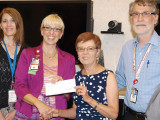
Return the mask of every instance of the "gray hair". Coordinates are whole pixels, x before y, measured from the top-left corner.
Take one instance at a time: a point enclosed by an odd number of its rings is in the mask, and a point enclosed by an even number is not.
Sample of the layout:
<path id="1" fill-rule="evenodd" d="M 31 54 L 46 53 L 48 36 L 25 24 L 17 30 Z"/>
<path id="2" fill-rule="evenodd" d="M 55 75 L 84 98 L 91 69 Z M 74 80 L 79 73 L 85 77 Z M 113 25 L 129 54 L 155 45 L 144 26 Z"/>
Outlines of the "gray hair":
<path id="1" fill-rule="evenodd" d="M 159 9 L 156 1 L 154 0 L 135 0 L 134 2 L 130 3 L 129 10 L 129 14 L 132 14 L 134 6 L 136 5 L 134 4 L 138 4 L 140 6 L 150 6 L 152 8 L 152 12 L 153 12 L 158 15 L 159 15 Z"/>

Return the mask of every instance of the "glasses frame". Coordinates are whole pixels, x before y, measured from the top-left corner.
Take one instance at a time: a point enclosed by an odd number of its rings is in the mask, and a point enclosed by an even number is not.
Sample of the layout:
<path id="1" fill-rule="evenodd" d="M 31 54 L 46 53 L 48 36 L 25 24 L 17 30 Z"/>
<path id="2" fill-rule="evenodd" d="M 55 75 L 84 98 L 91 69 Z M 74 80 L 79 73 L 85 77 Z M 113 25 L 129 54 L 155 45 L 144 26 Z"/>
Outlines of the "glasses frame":
<path id="1" fill-rule="evenodd" d="M 55 32 L 59 32 L 63 30 L 59 28 L 55 28 L 47 27 L 48 26 L 42 28 L 46 30 L 45 31 L 51 32 L 49 31 L 53 30 Z"/>
<path id="2" fill-rule="evenodd" d="M 92 52 L 96 49 L 99 49 L 96 47 L 92 47 L 90 46 L 85 48 L 81 47 L 77 47 L 76 51 L 77 49 L 77 52 L 85 52 L 83 51 L 87 50 L 87 52 Z"/>
<path id="3" fill-rule="evenodd" d="M 156 15 L 156 13 L 154 12 L 141 12 L 143 13 L 133 12 L 135 13 L 131 13 L 130 16 L 135 17 L 137 17 L 141 15 L 144 17 L 148 17 L 150 15 Z"/>

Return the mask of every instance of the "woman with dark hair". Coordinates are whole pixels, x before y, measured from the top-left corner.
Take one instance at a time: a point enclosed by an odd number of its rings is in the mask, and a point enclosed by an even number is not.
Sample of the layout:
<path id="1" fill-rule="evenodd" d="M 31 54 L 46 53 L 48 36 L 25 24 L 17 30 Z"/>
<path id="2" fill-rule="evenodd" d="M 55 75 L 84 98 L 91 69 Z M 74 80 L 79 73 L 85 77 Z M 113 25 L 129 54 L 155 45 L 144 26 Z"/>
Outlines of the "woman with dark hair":
<path id="1" fill-rule="evenodd" d="M 15 114 L 14 105 L 16 101 L 16 97 L 14 93 L 14 85 L 15 79 L 14 75 L 19 58 L 22 51 L 25 47 L 23 44 L 24 38 L 24 33 L 23 22 L 22 18 L 20 14 L 16 9 L 12 8 L 5 8 L 1 11 L 0 16 L 0 116 L 1 120 L 11 120 L 13 119 Z M 10 99 L 13 98 L 15 99 Z"/>

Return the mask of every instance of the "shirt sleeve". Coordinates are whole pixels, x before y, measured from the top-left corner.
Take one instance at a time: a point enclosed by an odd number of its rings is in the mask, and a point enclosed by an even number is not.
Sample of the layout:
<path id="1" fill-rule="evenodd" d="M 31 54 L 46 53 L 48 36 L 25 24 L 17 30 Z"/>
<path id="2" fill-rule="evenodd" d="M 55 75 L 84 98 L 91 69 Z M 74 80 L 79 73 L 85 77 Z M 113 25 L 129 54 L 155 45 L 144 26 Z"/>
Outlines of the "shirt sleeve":
<path id="1" fill-rule="evenodd" d="M 71 62 L 71 68 L 70 66 L 71 70 L 71 76 L 74 76 L 71 78 L 74 78 L 75 74 L 75 59 L 72 55 Z"/>
<path id="2" fill-rule="evenodd" d="M 67 67 L 68 70 L 66 71 L 70 73 L 67 74 L 70 76 L 67 76 L 71 79 L 74 78 L 75 72 L 75 59 L 72 55 L 71 58 L 69 62 L 67 63 L 70 64 L 68 68 Z M 67 98 L 68 101 L 72 96 L 72 94 L 69 94 L 69 96 Z"/>
<path id="3" fill-rule="evenodd" d="M 126 86 L 126 79 L 124 71 L 124 64 L 123 57 L 123 53 L 121 53 L 121 54 L 118 65 L 116 71 L 116 77 L 118 85 L 119 90 L 125 88 Z"/>
<path id="4" fill-rule="evenodd" d="M 29 88 L 28 90 L 27 80 L 28 80 L 27 78 L 29 65 L 28 64 L 26 50 L 23 50 L 20 56 L 20 58 L 18 62 L 17 68 L 15 74 L 15 84 L 14 88 L 15 86 L 15 91 L 19 102 L 20 101 L 22 100 L 22 99 L 25 95 L 30 93 Z"/>

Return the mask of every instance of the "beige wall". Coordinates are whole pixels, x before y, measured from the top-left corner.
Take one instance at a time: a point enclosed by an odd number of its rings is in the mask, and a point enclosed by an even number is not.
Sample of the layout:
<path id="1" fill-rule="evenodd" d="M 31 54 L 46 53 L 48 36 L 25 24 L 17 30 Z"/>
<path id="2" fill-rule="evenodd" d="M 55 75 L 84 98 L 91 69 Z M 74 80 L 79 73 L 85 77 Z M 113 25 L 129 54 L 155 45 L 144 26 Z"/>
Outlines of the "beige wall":
<path id="1" fill-rule="evenodd" d="M 133 38 L 131 31 L 131 29 L 129 21 L 129 13 L 128 15 L 129 7 L 129 3 L 133 1 L 134 0 L 92 0 L 93 2 L 93 9 L 94 25 L 94 33 L 98 34 L 100 37 L 101 35 L 100 31 L 104 31 L 108 30 L 108 22 L 112 20 L 117 20 L 117 21 L 122 23 L 122 30 L 124 33 L 125 37 L 125 41 L 129 41 L 128 40 Z"/>
<path id="2" fill-rule="evenodd" d="M 127 41 L 131 39 L 133 39 L 133 34 L 132 36 L 131 28 L 129 20 L 129 13 L 128 15 L 129 8 L 129 4 L 134 0 L 92 0 L 93 2 L 93 10 L 94 26 L 94 30 L 93 32 L 98 35 L 99 35 L 102 41 L 102 48 L 104 53 L 104 57 L 105 67 L 114 71 L 116 69 L 119 58 L 123 44 Z M 101 31 L 107 31 L 108 29 L 108 22 L 112 20 L 117 20 L 117 21 L 122 23 L 122 29 L 121 31 L 125 33 L 123 35 L 115 34 L 101 34 Z"/>

